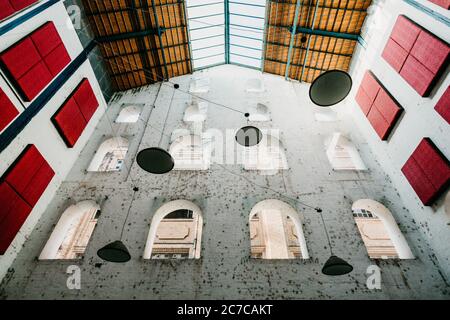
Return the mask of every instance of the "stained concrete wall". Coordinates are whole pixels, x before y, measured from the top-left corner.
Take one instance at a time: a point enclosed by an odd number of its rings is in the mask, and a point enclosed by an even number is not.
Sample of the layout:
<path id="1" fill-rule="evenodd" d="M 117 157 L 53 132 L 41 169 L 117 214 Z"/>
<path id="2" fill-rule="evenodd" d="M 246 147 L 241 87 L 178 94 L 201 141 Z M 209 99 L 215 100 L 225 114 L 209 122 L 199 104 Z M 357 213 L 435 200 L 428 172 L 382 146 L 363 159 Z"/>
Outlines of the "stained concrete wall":
<path id="1" fill-rule="evenodd" d="M 357 54 L 353 57 L 352 74 L 355 84 L 353 92 L 347 102 L 346 108 L 339 109 L 344 113 L 352 115 L 356 124 L 382 167 L 391 178 L 394 186 L 402 201 L 406 210 L 424 237 L 425 241 L 431 245 L 430 258 L 441 267 L 444 274 L 450 280 L 450 214 L 445 212 L 444 203 L 445 194 L 437 200 L 433 206 L 424 206 L 400 170 L 424 137 L 429 137 L 449 160 L 450 158 L 450 125 L 433 109 L 450 83 L 449 67 L 435 87 L 430 97 L 422 98 L 381 56 L 383 50 L 398 16 L 403 14 L 448 43 L 450 43 L 450 28 L 433 17 L 403 1 L 376 1 L 366 22 L 364 37 L 368 44 L 366 49 L 359 47 Z M 368 69 L 372 70 L 403 108 L 404 112 L 398 124 L 394 129 L 388 141 L 381 141 L 360 109 L 354 99 L 364 73 Z M 450 12 L 425 0 L 419 2 L 449 18 Z"/>
<path id="2" fill-rule="evenodd" d="M 0 177 L 7 170 L 28 144 L 34 144 L 38 149 L 56 173 L 54 177 L 39 201 L 35 206 L 6 253 L 0 257 L 0 278 L 3 278 L 12 262 L 15 258 L 39 219 L 54 196 L 61 183 L 66 177 L 94 130 L 106 107 L 106 102 L 102 97 L 101 90 L 89 61 L 85 61 L 74 74 L 17 136 L 7 148 L 0 153 Z M 68 149 L 50 119 L 74 90 L 83 78 L 88 78 L 98 99 L 101 106 L 93 116 L 74 148 Z M 82 52 L 83 48 L 75 32 L 68 27 L 67 23 L 70 19 L 62 2 L 60 2 L 0 37 L 0 51 L 4 50 L 46 22 L 52 20 L 61 36 L 70 56 L 73 60 Z M 21 103 L 19 99 L 15 97 L 13 90 L 3 78 L 0 78 L 0 86 L 11 99 L 18 110 L 22 112 L 30 103 Z M 7 23 L 12 20 L 6 20 L 2 23 Z M 10 18 L 15 20 L 17 16 Z"/>
<path id="3" fill-rule="evenodd" d="M 115 95 L 108 109 L 70 173 L 59 189 L 1 285 L 0 290 L 2 298 L 131 299 L 250 299 L 255 298 L 296 299 L 343 299 L 450 298 L 450 292 L 439 267 L 430 257 L 431 249 L 381 164 L 351 117 L 345 115 L 337 122 L 319 123 L 314 120 L 315 109 L 309 102 L 307 85 L 284 81 L 282 77 L 263 75 L 256 71 L 233 66 L 221 66 L 201 72 L 211 78 L 211 91 L 204 96 L 210 100 L 245 112 L 249 101 L 261 100 L 269 105 L 274 120 L 259 127 L 280 128 L 282 142 L 286 149 L 290 169 L 271 176 L 246 171 L 238 164 L 221 165 L 215 164 L 206 172 L 177 171 L 158 176 L 144 172 L 134 161 L 138 151 L 147 147 L 158 146 L 168 149 L 173 130 L 187 127 L 182 120 L 186 104 L 192 99 L 187 93 L 192 76 L 185 76 L 171 80 L 180 84 L 180 90 L 175 91 L 169 83 L 158 84 Z M 249 215 L 253 206 L 264 199 L 279 199 L 291 205 L 303 220 L 306 241 L 311 258 L 307 260 L 250 260 Z M 201 258 L 197 260 L 169 261 L 143 260 L 142 255 L 153 215 L 162 204 L 175 199 L 191 200 L 201 208 L 204 220 Z M 391 210 L 415 255 L 415 260 L 370 261 L 352 216 L 351 207 L 353 202 L 363 198 L 371 198 L 382 203 Z M 106 197 L 101 214 L 83 261 L 36 261 L 59 217 L 70 204 L 87 199 L 101 200 Z M 324 142 L 334 131 L 341 131 L 354 142 L 369 170 L 364 172 L 334 172 L 327 159 Z M 127 137 L 131 143 L 124 170 L 117 173 L 87 173 L 86 169 L 102 140 L 115 135 Z M 331 253 L 320 215 L 304 204 L 322 208 L 334 253 L 350 262 L 355 268 L 351 274 L 340 277 L 327 277 L 320 272 Z M 205 128 L 223 130 L 248 124 L 243 114 L 210 103 Z M 114 264 L 103 261 L 96 255 L 97 249 L 118 238 L 125 225 L 123 238 L 133 258 L 126 264 Z M 125 103 L 143 103 L 145 108 L 137 124 L 118 124 L 112 123 Z M 382 273 L 382 290 L 369 290 L 366 285 L 368 265 L 378 264 Z M 71 264 L 81 267 L 81 290 L 69 290 L 66 285 L 67 277 L 66 270 Z M 247 80 L 256 77 L 262 78 L 268 91 L 260 94 L 249 94 L 244 91 Z M 227 148 L 235 148 L 234 139 L 232 135 Z M 132 202 L 134 185 L 140 188 Z"/>

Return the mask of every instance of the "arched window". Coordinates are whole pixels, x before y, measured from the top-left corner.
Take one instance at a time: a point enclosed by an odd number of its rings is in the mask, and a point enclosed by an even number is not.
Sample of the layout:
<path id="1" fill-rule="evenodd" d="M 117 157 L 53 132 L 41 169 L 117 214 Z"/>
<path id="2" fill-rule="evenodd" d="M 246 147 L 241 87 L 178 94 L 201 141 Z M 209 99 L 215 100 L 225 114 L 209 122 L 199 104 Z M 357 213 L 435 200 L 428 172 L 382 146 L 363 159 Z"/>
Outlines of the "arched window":
<path id="1" fill-rule="evenodd" d="M 375 259 L 387 259 L 391 258 L 408 259 L 414 259 L 413 255 L 391 212 L 382 204 L 370 199 L 363 199 L 355 202 L 352 207 L 353 215 L 357 226 L 367 250 L 370 258 Z"/>
<path id="2" fill-rule="evenodd" d="M 184 118 L 182 119 L 186 122 L 201 122 L 205 121 L 207 117 L 208 103 L 203 101 L 201 101 L 193 100 L 188 106 L 185 111 Z"/>
<path id="3" fill-rule="evenodd" d="M 295 209 L 280 200 L 271 199 L 260 202 L 254 206 L 250 214 L 249 220 L 251 244 L 251 257 L 262 259 L 309 259 L 309 255 L 304 235 L 301 221 Z"/>
<path id="4" fill-rule="evenodd" d="M 39 257 L 39 260 L 54 260 L 77 259 L 82 258 L 97 223 L 98 215 L 100 208 L 98 204 L 93 201 L 83 201 L 71 206 L 64 211 Z"/>
<path id="5" fill-rule="evenodd" d="M 366 167 L 361 158 L 358 151 L 351 141 L 338 132 L 335 132 L 325 143 L 327 149 L 326 151 L 328 159 L 331 165 L 334 170 L 366 170 Z"/>
<path id="6" fill-rule="evenodd" d="M 266 133 L 258 145 L 250 147 L 246 147 L 243 153 L 244 170 L 256 170 L 261 171 L 266 174 L 276 174 L 280 170 L 285 170 L 289 169 L 287 159 L 284 148 L 280 140 L 273 136 Z"/>
<path id="7" fill-rule="evenodd" d="M 177 200 L 165 204 L 158 209 L 153 217 L 144 252 L 143 259 L 199 259 L 201 251 L 201 241 L 203 222 L 201 209 L 196 205 L 190 201 L 184 200 Z"/>
<path id="8" fill-rule="evenodd" d="M 249 111 L 250 116 L 248 117 L 249 121 L 260 122 L 266 122 L 271 121 L 271 117 L 269 109 L 267 105 L 260 103 L 258 103 L 255 105 L 250 106 Z"/>
<path id="9" fill-rule="evenodd" d="M 197 135 L 189 134 L 176 137 L 171 144 L 169 151 L 175 162 L 174 170 L 208 170 L 210 165 L 211 153 L 210 143 L 207 142 Z"/>
<path id="10" fill-rule="evenodd" d="M 129 143 L 127 139 L 120 137 L 113 137 L 103 142 L 98 149 L 88 168 L 88 172 L 103 172 L 120 171 L 122 167 L 124 161 L 128 150 Z"/>
<path id="11" fill-rule="evenodd" d="M 136 105 L 129 105 L 122 108 L 115 122 L 118 123 L 135 123 L 138 121 L 140 114 L 142 110 L 142 106 Z"/>

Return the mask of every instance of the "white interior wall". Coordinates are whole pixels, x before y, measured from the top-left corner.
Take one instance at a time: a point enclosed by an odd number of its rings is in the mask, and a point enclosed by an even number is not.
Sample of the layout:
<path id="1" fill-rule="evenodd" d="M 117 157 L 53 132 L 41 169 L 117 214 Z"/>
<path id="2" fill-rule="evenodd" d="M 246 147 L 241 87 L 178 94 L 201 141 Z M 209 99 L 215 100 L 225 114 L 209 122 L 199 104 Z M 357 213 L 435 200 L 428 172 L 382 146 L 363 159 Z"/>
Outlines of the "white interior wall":
<path id="1" fill-rule="evenodd" d="M 2 279 L 28 236 L 52 199 L 56 191 L 78 158 L 80 153 L 94 131 L 96 125 L 101 118 L 107 106 L 106 102 L 103 97 L 102 92 L 88 59 L 80 67 L 75 73 L 28 124 L 7 148 L 0 153 L 0 176 L 8 169 L 28 144 L 34 144 L 55 172 L 53 179 L 33 209 L 6 253 L 0 257 L 0 279 Z M 50 119 L 77 86 L 83 78 L 88 78 L 96 95 L 100 105 L 73 149 L 68 149 Z M 47 21 L 53 21 L 73 61 L 81 52 L 83 48 L 75 31 L 67 27 L 67 23 L 70 19 L 62 2 L 59 2 L 23 24 L 0 37 L 0 51 L 2 51 L 22 38 Z M 4 84 L 0 78 L 0 85 L 9 97 L 14 95 Z M 18 100 L 12 99 L 19 111 L 24 109 L 16 104 Z"/>
<path id="2" fill-rule="evenodd" d="M 431 207 L 424 206 L 400 170 L 423 138 L 428 136 L 432 140 L 446 157 L 450 160 L 450 127 L 444 119 L 433 109 L 450 83 L 450 77 L 448 67 L 429 98 L 422 98 L 381 56 L 399 14 L 405 15 L 432 33 L 449 43 L 450 39 L 449 27 L 423 12 L 400 0 L 395 1 L 374 1 L 375 5 L 372 9 L 375 14 L 368 17 L 365 28 L 369 31 L 363 36 L 368 45 L 366 49 L 359 47 L 352 64 L 352 75 L 354 82 L 354 88 L 346 103 L 346 107 L 337 110 L 342 113 L 350 113 L 378 160 L 389 175 L 410 214 L 432 247 L 441 267 L 445 270 L 448 279 L 450 275 L 450 247 L 449 216 L 445 214 L 444 205 L 444 195 Z M 402 117 L 387 142 L 381 141 L 355 101 L 355 96 L 364 74 L 370 68 L 404 109 Z M 427 1 L 418 1 L 449 18 L 450 12 Z"/>

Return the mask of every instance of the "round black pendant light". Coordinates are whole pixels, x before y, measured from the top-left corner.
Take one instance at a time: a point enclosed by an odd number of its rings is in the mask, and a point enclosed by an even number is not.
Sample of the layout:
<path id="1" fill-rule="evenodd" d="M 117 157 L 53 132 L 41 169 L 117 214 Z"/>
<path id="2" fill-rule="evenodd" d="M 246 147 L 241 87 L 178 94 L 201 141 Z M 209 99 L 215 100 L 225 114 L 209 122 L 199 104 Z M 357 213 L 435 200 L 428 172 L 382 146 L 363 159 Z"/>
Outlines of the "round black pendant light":
<path id="1" fill-rule="evenodd" d="M 236 139 L 237 143 L 245 147 L 249 147 L 257 145 L 261 142 L 263 135 L 261 131 L 257 128 L 253 126 L 247 126 L 238 130 L 236 134 Z"/>
<path id="2" fill-rule="evenodd" d="M 158 147 L 154 147 L 146 149 L 139 152 L 137 156 L 136 160 L 139 166 L 144 170 L 150 173 L 155 174 L 164 174 L 170 172 L 174 167 L 175 163 L 173 157 L 165 150 Z"/>
<path id="3" fill-rule="evenodd" d="M 123 263 L 128 262 L 131 258 L 131 256 L 128 250 L 122 241 L 115 241 L 98 250 L 97 255 L 102 259 L 106 261 L 117 263 Z"/>
<path id="4" fill-rule="evenodd" d="M 331 256 L 327 261 L 323 267 L 322 269 L 322 273 L 326 275 L 332 276 L 336 276 L 343 275 L 350 273 L 353 269 L 353 267 L 345 261 L 342 259 L 336 256 Z"/>
<path id="5" fill-rule="evenodd" d="M 351 265 L 344 260 L 334 255 L 333 252 L 330 239 L 328 233 L 327 229 L 322 213 L 322 209 L 316 208 L 316 212 L 320 214 L 327 238 L 331 254 L 331 257 L 327 260 L 322 269 L 322 273 L 329 276 L 337 276 L 344 275 L 349 273 L 354 269 Z"/>
<path id="6" fill-rule="evenodd" d="M 343 101 L 347 97 L 351 90 L 353 85 L 351 76 L 346 72 L 339 70 L 332 70 L 324 73 L 317 77 L 311 85 L 309 92 L 310 100 L 315 104 L 322 107 L 329 107 L 339 103 Z"/>

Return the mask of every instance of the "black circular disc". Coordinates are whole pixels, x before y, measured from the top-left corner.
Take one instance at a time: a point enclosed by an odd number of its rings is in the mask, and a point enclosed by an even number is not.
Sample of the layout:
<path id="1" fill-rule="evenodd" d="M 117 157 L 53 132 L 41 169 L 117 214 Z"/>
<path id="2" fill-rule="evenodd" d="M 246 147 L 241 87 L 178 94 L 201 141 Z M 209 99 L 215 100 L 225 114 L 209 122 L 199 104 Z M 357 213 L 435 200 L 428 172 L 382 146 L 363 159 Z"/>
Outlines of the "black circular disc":
<path id="1" fill-rule="evenodd" d="M 97 255 L 102 259 L 106 261 L 117 263 L 123 263 L 128 262 L 131 258 L 131 256 L 128 250 L 124 244 L 120 241 L 116 241 L 114 242 L 109 244 L 102 248 L 97 251 Z"/>
<path id="2" fill-rule="evenodd" d="M 339 103 L 345 99 L 351 91 L 353 83 L 352 84 L 352 79 L 348 73 L 340 70 L 332 70 L 324 73 L 314 80 L 310 87 L 309 94 L 311 101 L 315 104 L 322 107 L 329 107 Z"/>
<path id="3" fill-rule="evenodd" d="M 174 84 L 174 88 L 177 89 L 181 88 L 180 87 L 180 85 L 178 84 Z"/>
<path id="4" fill-rule="evenodd" d="M 137 156 L 136 160 L 139 166 L 144 170 L 150 173 L 155 174 L 164 174 L 169 172 L 173 169 L 175 164 L 174 160 L 170 154 L 165 150 L 155 147 L 145 149 L 139 152 Z"/>
<path id="5" fill-rule="evenodd" d="M 246 113 L 243 115 L 247 118 L 250 117 L 250 113 Z"/>
<path id="6" fill-rule="evenodd" d="M 247 126 L 238 130 L 236 134 L 236 141 L 241 145 L 247 147 L 255 146 L 261 142 L 263 135 L 261 131 L 257 128 L 252 126 Z"/>

